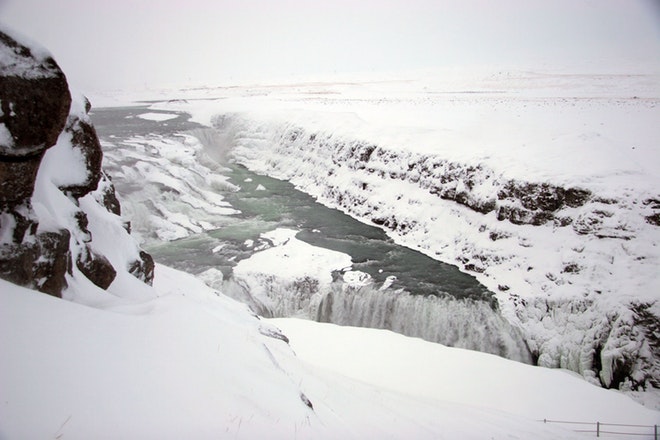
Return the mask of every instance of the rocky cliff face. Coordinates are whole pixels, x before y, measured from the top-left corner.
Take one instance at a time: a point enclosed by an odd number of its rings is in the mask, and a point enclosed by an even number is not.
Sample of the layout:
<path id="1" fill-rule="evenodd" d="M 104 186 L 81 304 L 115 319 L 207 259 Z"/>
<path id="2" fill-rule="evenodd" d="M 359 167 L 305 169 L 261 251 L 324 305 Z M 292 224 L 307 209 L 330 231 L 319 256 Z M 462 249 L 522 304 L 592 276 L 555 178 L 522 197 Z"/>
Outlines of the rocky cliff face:
<path id="1" fill-rule="evenodd" d="M 30 287 L 55 296 L 61 296 L 69 277 L 84 277 L 100 288 L 107 289 L 116 277 L 118 270 L 127 271 L 148 284 L 153 280 L 153 261 L 147 253 L 131 247 L 130 239 L 123 267 L 115 267 L 96 245 L 89 229 L 90 215 L 114 221 L 120 210 L 111 182 L 102 170 L 102 149 L 88 115 L 91 105 L 85 98 L 72 99 L 65 75 L 47 51 L 28 43 L 0 29 L 0 277 L 20 285 Z M 96 211 L 96 206 L 103 207 L 105 214 Z M 127 237 L 118 237 L 119 241 L 127 241 Z"/>

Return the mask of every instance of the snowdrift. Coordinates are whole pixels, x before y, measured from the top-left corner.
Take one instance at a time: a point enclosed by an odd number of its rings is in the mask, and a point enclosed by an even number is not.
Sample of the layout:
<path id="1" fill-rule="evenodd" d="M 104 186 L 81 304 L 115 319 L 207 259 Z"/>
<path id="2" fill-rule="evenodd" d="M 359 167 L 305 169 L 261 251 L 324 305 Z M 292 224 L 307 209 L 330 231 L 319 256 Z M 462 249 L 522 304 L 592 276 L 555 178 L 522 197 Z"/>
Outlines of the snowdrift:
<path id="1" fill-rule="evenodd" d="M 580 438 L 577 434 L 535 420 L 542 415 L 549 418 L 570 415 L 573 419 L 650 424 L 659 416 L 623 395 L 595 387 L 562 371 L 541 369 L 474 352 L 452 349 L 382 331 L 343 328 L 288 320 L 275 321 L 293 334 L 292 345 L 302 358 L 297 358 L 278 329 L 249 313 L 245 306 L 218 294 L 191 276 L 158 265 L 152 300 L 106 304 L 103 310 L 57 299 L 0 280 L 0 349 L 4 363 L 0 386 L 3 390 L 3 404 L 0 410 L 0 437 L 5 438 L 229 438 L 422 438 Z M 104 295 L 101 290 L 85 287 L 89 294 Z M 414 363 L 423 358 L 425 363 L 409 370 Z"/>

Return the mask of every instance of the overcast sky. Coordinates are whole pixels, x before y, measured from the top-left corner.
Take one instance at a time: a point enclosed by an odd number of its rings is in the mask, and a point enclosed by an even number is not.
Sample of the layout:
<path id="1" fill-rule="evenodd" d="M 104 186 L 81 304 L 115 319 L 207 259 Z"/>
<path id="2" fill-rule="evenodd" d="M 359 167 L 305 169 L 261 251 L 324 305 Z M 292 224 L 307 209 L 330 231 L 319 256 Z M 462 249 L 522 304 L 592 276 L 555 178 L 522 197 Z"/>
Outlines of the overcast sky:
<path id="1" fill-rule="evenodd" d="M 170 83 L 212 84 L 295 75 L 405 70 L 443 66 L 488 64 L 558 67 L 566 65 L 599 66 L 660 65 L 660 0 L 0 0 L 0 21 L 50 49 L 72 83 L 82 90 L 98 90 L 131 87 L 154 87 Z"/>

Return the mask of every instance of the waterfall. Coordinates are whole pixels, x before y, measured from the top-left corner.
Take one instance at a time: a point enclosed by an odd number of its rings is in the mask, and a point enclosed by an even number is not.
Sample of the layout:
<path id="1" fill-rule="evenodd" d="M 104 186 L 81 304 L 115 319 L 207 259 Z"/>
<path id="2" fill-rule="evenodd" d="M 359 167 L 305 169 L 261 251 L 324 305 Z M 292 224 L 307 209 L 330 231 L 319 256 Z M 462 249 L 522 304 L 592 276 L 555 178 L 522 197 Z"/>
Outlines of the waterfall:
<path id="1" fill-rule="evenodd" d="M 509 323 L 486 301 L 427 295 L 414 295 L 399 289 L 379 288 L 374 285 L 356 286 L 337 279 L 328 286 L 308 278 L 297 280 L 284 280 L 274 276 L 257 275 L 248 277 L 233 277 L 225 281 L 223 292 L 250 304 L 255 312 L 266 317 L 299 317 L 341 325 L 385 329 L 449 346 L 490 353 L 510 359 L 531 364 L 532 357 L 520 331 Z"/>
<path id="2" fill-rule="evenodd" d="M 507 322 L 504 318 L 485 301 L 432 296 L 415 295 L 399 290 L 378 290 L 370 286 L 357 288 L 343 286 L 342 288 L 335 287 L 322 298 L 315 319 L 320 322 L 327 322 L 342 325 L 386 329 L 409 336 L 415 337 L 449 346 L 485 352 L 527 363 L 532 363 L 532 358 L 520 331 Z"/>

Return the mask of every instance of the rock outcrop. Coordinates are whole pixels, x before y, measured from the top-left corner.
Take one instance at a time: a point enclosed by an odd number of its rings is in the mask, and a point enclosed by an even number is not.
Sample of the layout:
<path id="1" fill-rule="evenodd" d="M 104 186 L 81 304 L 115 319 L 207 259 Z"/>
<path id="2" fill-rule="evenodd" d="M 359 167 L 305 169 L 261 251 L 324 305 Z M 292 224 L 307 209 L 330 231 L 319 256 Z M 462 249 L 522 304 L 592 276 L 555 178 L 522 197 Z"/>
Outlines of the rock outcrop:
<path id="1" fill-rule="evenodd" d="M 131 242 L 125 267 L 117 268 L 97 247 L 89 227 L 89 213 L 82 206 L 82 199 L 89 197 L 105 209 L 109 220 L 120 214 L 120 207 L 110 180 L 102 171 L 102 149 L 88 114 L 92 105 L 84 98 L 72 100 L 65 75 L 47 51 L 0 30 L 0 277 L 22 285 L 59 297 L 67 286 L 67 276 L 83 276 L 102 289 L 107 289 L 116 277 L 118 269 L 126 271 L 149 285 L 153 280 L 154 264 L 150 256 Z M 92 205 L 86 204 L 96 217 L 101 216 Z"/>

